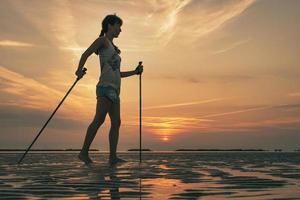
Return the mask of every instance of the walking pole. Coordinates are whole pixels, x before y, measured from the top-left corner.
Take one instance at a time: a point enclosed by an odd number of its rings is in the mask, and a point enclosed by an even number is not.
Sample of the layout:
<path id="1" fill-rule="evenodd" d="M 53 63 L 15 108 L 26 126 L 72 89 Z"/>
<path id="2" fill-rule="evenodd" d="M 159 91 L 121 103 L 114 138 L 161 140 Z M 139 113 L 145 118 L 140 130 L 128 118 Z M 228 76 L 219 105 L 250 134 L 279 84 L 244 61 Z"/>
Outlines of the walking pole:
<path id="1" fill-rule="evenodd" d="M 20 160 L 19 159 L 18 164 L 20 164 L 32 146 L 38 138 L 47 125 L 54 115 L 65 99 L 71 91 L 75 85 L 82 77 L 77 77 L 76 81 L 73 84 L 66 94 L 61 101 L 54 111 L 44 125 L 37 135 L 33 141 L 22 156 Z M 85 67 L 83 70 L 84 74 L 85 73 L 87 69 Z"/>
<path id="2" fill-rule="evenodd" d="M 139 140 L 140 138 L 139 145 L 139 161 L 141 164 L 142 154 L 141 156 L 142 150 L 142 108 L 141 110 L 142 104 L 142 82 L 141 84 L 142 73 L 140 73 L 139 76 Z M 139 65 L 139 66 L 143 64 L 142 63 L 140 60 Z"/>

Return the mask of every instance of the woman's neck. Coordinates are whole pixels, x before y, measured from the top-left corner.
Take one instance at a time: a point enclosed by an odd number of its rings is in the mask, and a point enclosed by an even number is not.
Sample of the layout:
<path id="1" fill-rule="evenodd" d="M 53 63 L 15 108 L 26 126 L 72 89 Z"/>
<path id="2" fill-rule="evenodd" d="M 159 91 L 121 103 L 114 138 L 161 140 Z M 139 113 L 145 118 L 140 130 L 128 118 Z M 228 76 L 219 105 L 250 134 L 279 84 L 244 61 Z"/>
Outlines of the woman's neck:
<path id="1" fill-rule="evenodd" d="M 110 34 L 108 33 L 106 33 L 105 36 L 112 42 L 114 37 Z"/>

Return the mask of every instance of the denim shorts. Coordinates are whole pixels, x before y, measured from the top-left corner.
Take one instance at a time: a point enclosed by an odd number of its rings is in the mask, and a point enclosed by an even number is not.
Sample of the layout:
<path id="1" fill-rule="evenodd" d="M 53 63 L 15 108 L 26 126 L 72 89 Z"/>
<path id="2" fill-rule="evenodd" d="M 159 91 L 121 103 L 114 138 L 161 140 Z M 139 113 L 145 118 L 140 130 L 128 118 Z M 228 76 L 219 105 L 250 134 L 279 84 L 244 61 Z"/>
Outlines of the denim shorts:
<path id="1" fill-rule="evenodd" d="M 102 86 L 96 86 L 96 92 L 97 98 L 100 97 L 105 97 L 109 99 L 113 103 L 120 103 L 120 100 L 117 90 L 111 86 L 104 86 L 100 85 Z"/>

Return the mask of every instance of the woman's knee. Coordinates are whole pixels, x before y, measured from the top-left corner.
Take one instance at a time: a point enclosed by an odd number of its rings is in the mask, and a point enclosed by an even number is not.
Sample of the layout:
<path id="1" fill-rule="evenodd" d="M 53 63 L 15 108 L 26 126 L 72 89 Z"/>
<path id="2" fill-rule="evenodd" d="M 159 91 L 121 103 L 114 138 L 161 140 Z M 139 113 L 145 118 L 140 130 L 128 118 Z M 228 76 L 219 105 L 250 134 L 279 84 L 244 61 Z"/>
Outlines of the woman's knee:
<path id="1" fill-rule="evenodd" d="M 119 120 L 112 120 L 111 123 L 111 127 L 114 128 L 119 128 L 121 125 L 121 119 L 117 119 Z"/>
<path id="2" fill-rule="evenodd" d="M 104 123 L 105 119 L 95 118 L 92 123 L 92 124 L 98 128 Z"/>

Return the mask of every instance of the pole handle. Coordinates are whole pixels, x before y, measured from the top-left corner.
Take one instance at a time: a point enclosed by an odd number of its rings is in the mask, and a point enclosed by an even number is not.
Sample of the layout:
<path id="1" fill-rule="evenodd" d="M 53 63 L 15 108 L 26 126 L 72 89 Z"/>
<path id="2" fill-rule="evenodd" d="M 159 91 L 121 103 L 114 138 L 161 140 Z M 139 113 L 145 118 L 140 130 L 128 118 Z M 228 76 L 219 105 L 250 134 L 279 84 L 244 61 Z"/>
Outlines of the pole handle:
<path id="1" fill-rule="evenodd" d="M 76 81 L 78 81 L 86 74 L 87 68 L 83 68 L 83 70 L 84 74 L 80 77 L 77 77 Z"/>

